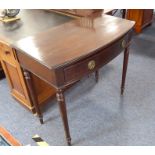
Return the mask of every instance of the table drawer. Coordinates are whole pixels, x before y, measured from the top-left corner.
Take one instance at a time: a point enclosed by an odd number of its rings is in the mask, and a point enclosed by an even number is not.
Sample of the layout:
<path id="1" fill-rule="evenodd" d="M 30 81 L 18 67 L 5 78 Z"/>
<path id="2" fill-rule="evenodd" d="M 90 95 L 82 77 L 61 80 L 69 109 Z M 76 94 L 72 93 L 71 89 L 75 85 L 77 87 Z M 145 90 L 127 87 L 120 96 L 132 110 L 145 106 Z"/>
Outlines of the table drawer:
<path id="1" fill-rule="evenodd" d="M 124 37 L 116 41 L 106 48 L 101 50 L 94 54 L 93 54 L 90 56 L 75 63 L 70 65 L 64 69 L 65 77 L 65 82 L 68 83 L 79 79 L 85 75 L 89 74 L 89 73 L 93 72 L 101 67 L 110 61 L 122 52 L 126 45 L 127 45 L 128 41 L 128 35 L 125 35 Z"/>
<path id="2" fill-rule="evenodd" d="M 0 43 L 0 53 L 1 59 L 7 61 L 5 62 L 13 63 L 14 65 L 15 59 L 16 61 L 14 53 L 11 47 L 8 46 L 4 44 Z"/>

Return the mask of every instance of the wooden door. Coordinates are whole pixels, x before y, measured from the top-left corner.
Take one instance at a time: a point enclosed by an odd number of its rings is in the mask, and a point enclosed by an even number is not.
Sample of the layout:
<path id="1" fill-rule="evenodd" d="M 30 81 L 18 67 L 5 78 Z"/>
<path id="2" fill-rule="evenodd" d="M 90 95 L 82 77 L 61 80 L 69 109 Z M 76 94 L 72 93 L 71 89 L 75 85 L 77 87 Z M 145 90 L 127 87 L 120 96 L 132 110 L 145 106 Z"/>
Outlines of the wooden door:
<path id="1" fill-rule="evenodd" d="M 32 106 L 30 100 L 27 90 L 24 80 L 24 78 L 20 67 L 15 55 L 14 51 L 8 46 L 4 44 L 0 44 L 0 51 L 2 67 L 3 67 L 7 80 L 9 84 L 12 96 L 13 96 L 19 101 L 29 108 L 30 110 Z"/>
<path id="2" fill-rule="evenodd" d="M 23 73 L 19 63 L 16 57 L 16 51 L 11 48 L 7 45 L 2 43 L 0 43 L 0 54 L 2 66 L 6 76 L 7 80 L 9 84 L 12 96 L 17 100 L 28 108 L 32 111 L 34 110 L 34 108 L 31 102 L 30 96 L 27 88 L 26 83 L 24 79 Z M 38 99 L 39 104 L 45 103 L 45 101 L 52 97 L 55 97 L 55 89 L 51 86 L 40 79 L 37 76 L 33 75 L 32 76 L 36 92 Z"/>

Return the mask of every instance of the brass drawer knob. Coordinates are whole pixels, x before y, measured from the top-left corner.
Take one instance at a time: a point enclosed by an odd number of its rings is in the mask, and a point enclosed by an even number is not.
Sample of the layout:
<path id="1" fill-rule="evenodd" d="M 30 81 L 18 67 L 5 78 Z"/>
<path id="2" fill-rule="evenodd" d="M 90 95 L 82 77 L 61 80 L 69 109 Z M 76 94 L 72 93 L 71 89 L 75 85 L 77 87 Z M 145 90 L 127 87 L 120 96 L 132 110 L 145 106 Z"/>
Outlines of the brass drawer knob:
<path id="1" fill-rule="evenodd" d="M 89 70 L 93 70 L 95 68 L 95 64 L 96 65 L 94 60 L 92 60 L 88 62 L 88 68 Z"/>
<path id="2" fill-rule="evenodd" d="M 123 40 L 121 46 L 122 44 L 122 48 L 125 48 L 126 46 L 126 42 L 127 41 Z"/>

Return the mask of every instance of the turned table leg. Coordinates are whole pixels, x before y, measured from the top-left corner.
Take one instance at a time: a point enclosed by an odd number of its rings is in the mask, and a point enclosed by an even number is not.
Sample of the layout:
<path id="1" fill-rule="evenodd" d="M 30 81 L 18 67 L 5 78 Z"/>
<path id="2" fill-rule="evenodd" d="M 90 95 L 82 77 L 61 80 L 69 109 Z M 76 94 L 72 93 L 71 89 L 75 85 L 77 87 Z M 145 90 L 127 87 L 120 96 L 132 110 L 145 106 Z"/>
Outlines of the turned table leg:
<path id="1" fill-rule="evenodd" d="M 35 92 L 34 87 L 32 80 L 32 78 L 31 74 L 28 70 L 24 69 L 23 72 L 24 70 L 24 74 L 25 80 L 27 85 L 31 100 L 32 103 L 35 108 L 35 110 L 37 114 L 37 115 L 39 118 L 41 124 L 43 124 L 43 115 L 42 114 L 39 106 L 37 97 Z"/>
<path id="2" fill-rule="evenodd" d="M 128 45 L 125 49 L 124 54 L 123 66 L 122 77 L 121 90 L 121 95 L 123 95 L 125 87 L 126 74 L 128 65 L 129 52 L 129 48 Z"/>
<path id="3" fill-rule="evenodd" d="M 71 145 L 71 140 L 69 128 L 67 114 L 66 106 L 65 99 L 63 92 L 63 90 L 61 89 L 57 89 L 57 91 L 56 95 L 59 106 L 61 116 L 63 123 L 64 128 L 67 142 L 68 145 Z"/>

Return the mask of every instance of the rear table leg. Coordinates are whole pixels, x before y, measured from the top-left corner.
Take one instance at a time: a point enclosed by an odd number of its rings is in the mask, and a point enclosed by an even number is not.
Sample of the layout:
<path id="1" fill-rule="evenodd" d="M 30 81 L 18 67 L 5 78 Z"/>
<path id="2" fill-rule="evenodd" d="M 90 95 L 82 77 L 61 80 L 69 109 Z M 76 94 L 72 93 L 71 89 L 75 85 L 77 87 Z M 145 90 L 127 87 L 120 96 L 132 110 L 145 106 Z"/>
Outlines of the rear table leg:
<path id="1" fill-rule="evenodd" d="M 127 47 L 125 48 L 124 57 L 123 66 L 122 77 L 121 90 L 121 95 L 123 95 L 125 87 L 126 74 L 128 65 L 129 51 L 129 47 Z"/>
<path id="2" fill-rule="evenodd" d="M 43 116 L 40 109 L 37 97 L 35 92 L 33 83 L 31 74 L 28 70 L 24 69 L 23 72 L 24 70 L 24 75 L 25 79 L 28 89 L 31 99 L 32 103 L 35 108 L 35 110 L 37 114 L 37 115 L 39 118 L 41 124 L 43 124 Z"/>

